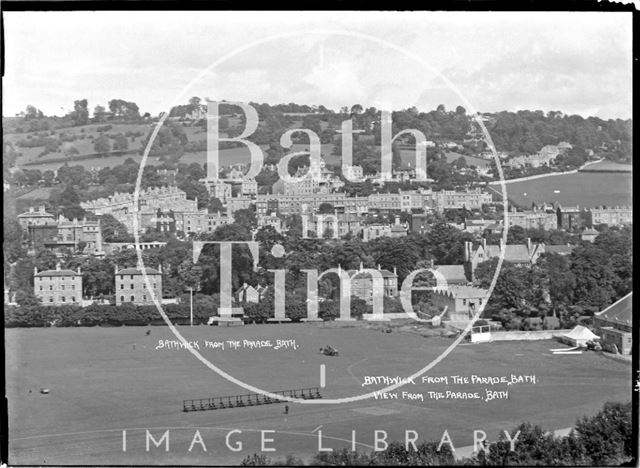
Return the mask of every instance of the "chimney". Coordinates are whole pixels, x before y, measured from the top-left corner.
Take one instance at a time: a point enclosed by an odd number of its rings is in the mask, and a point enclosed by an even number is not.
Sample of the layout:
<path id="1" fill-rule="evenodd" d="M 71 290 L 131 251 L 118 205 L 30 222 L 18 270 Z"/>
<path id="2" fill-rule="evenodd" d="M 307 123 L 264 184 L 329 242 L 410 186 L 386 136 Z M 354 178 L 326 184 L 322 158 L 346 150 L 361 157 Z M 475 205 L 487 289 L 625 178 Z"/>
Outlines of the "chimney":
<path id="1" fill-rule="evenodd" d="M 115 273 L 117 276 L 118 270 L 118 265 L 116 262 L 115 267 L 115 271 L 114 275 Z"/>
<path id="2" fill-rule="evenodd" d="M 162 273 L 162 266 L 161 262 L 158 266 L 158 269 L 159 273 Z"/>
<path id="3" fill-rule="evenodd" d="M 464 261 L 467 262 L 471 261 L 472 251 L 472 243 L 468 241 L 465 241 L 464 248 Z"/>
<path id="4" fill-rule="evenodd" d="M 397 269 L 395 265 L 394 267 L 394 271 L 393 269 L 394 276 L 397 276 Z"/>
<path id="5" fill-rule="evenodd" d="M 56 265 L 56 271 L 60 271 L 61 269 L 61 265 L 59 261 Z"/>
<path id="6" fill-rule="evenodd" d="M 80 266 L 78 266 L 77 271 L 78 275 L 81 275 L 81 270 Z"/>
<path id="7" fill-rule="evenodd" d="M 435 268 L 435 266 L 433 258 L 431 258 L 430 261 L 430 268 L 433 269 Z"/>
<path id="8" fill-rule="evenodd" d="M 395 225 L 399 225 L 400 223 L 400 219 L 399 217 L 395 217 Z"/>
<path id="9" fill-rule="evenodd" d="M 484 251 L 486 251 L 487 246 L 486 242 L 486 238 L 482 238 L 482 246 Z"/>
<path id="10" fill-rule="evenodd" d="M 532 250 L 532 246 L 531 239 L 529 238 L 526 239 L 527 247 L 527 249 L 530 253 Z"/>
<path id="11" fill-rule="evenodd" d="M 378 271 L 379 270 L 381 270 L 381 267 L 379 263 L 377 266 Z"/>
<path id="12" fill-rule="evenodd" d="M 363 270 L 363 262 L 360 262 L 360 267 L 359 269 L 361 273 Z"/>
<path id="13" fill-rule="evenodd" d="M 29 213 L 33 213 L 34 211 L 34 207 L 29 207 Z"/>
<path id="14" fill-rule="evenodd" d="M 36 267 L 34 267 L 34 276 L 38 274 L 38 268 Z"/>
<path id="15" fill-rule="evenodd" d="M 39 207 L 39 211 L 42 213 L 45 213 L 45 205 L 40 205 Z"/>

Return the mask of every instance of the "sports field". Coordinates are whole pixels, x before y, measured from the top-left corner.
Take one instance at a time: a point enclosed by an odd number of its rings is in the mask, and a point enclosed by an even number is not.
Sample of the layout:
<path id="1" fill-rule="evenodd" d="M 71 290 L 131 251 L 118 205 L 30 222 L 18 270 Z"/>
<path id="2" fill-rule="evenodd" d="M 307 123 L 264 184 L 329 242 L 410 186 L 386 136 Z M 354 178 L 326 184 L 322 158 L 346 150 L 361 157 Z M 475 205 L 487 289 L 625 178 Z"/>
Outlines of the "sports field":
<path id="1" fill-rule="evenodd" d="M 265 446 L 277 449 L 264 454 L 278 459 L 290 454 L 305 458 L 317 452 L 319 431 L 323 434 L 322 447 L 350 447 L 353 429 L 359 449 L 371 450 L 375 430 L 387 430 L 389 440 L 404 438 L 405 430 L 416 430 L 422 440 L 439 440 L 447 429 L 456 447 L 471 446 L 474 428 L 484 430 L 493 441 L 501 430 L 511 430 L 525 419 L 553 430 L 573 425 L 579 417 L 597 412 L 606 401 L 629 401 L 631 392 L 631 367 L 588 351 L 581 355 L 552 355 L 548 349 L 562 347 L 558 342 L 510 342 L 458 346 L 427 375 L 449 377 L 448 385 L 422 383 L 420 379 L 397 390 L 399 399 L 362 401 L 328 405 L 289 403 L 289 414 L 284 414 L 284 404 L 188 413 L 182 412 L 182 399 L 242 394 L 248 392 L 215 374 L 184 349 L 155 349 L 159 340 L 176 339 L 167 327 L 7 329 L 5 335 L 11 464 L 237 464 L 247 455 L 261 451 L 260 430 L 267 430 Z M 323 398 L 341 398 L 379 389 L 384 385 L 361 386 L 365 376 L 407 377 L 430 362 L 452 343 L 452 339 L 397 331 L 386 333 L 362 326 L 340 327 L 312 323 L 234 327 L 178 327 L 187 340 L 198 341 L 201 354 L 234 377 L 269 391 L 320 386 L 320 364 L 326 365 L 326 388 L 322 389 Z M 204 342 L 272 340 L 295 340 L 298 349 L 246 348 L 204 349 Z M 511 385 L 453 384 L 451 375 L 471 377 L 472 373 L 482 377 L 521 375 L 535 376 L 536 382 Z M 508 399 L 484 400 L 429 399 L 428 391 L 477 392 L 485 396 L 485 389 L 509 392 Z M 170 451 L 145 445 L 145 429 L 149 429 L 156 440 L 169 428 Z M 332 358 L 317 353 L 326 344 L 338 348 L 340 355 Z M 234 453 L 224 442 L 229 430 L 242 430 L 229 436 L 230 446 L 242 441 L 242 449 Z M 402 399 L 402 391 L 424 395 L 424 401 Z M 199 442 L 188 450 L 197 428 L 207 449 L 206 453 Z M 46 396 L 38 391 L 43 387 L 51 390 Z M 123 448 L 123 430 L 126 430 L 126 452 Z"/>

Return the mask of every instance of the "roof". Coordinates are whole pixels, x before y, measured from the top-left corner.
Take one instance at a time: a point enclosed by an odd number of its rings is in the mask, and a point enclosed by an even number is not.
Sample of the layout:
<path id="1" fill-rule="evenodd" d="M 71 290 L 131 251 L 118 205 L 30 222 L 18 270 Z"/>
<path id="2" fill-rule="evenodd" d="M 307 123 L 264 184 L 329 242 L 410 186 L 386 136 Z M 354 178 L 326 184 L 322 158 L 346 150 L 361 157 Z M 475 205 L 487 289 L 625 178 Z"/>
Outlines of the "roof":
<path id="1" fill-rule="evenodd" d="M 625 325 L 631 325 L 632 321 L 632 293 L 630 293 L 619 300 L 602 311 L 595 314 L 595 316 L 601 319 Z"/>
<path id="2" fill-rule="evenodd" d="M 141 269 L 135 268 L 124 268 L 126 269 L 118 270 L 115 274 L 122 275 L 142 275 L 143 273 Z M 160 275 L 161 273 L 157 270 L 153 268 L 147 267 L 145 270 L 147 275 Z"/>
<path id="3" fill-rule="evenodd" d="M 393 225 L 392 229 L 391 227 L 391 232 L 406 232 L 407 229 L 404 226 L 400 225 Z"/>
<path id="4" fill-rule="evenodd" d="M 587 328 L 581 325 L 577 325 L 574 329 L 567 333 L 562 336 L 573 339 L 592 339 L 599 337 L 596 335 Z"/>
<path id="5" fill-rule="evenodd" d="M 44 211 L 36 211 L 30 212 L 28 211 L 18 215 L 19 219 L 21 217 L 41 217 L 54 218 L 56 217 L 52 214 Z"/>
<path id="6" fill-rule="evenodd" d="M 359 278 L 370 277 L 371 275 L 370 273 L 365 271 L 361 272 L 360 270 L 348 270 L 347 272 L 352 279 Z M 382 270 L 376 270 L 381 273 L 383 277 L 387 278 L 388 277 L 396 277 L 398 276 L 388 270 L 384 269 L 380 269 Z"/>
<path id="7" fill-rule="evenodd" d="M 592 228 L 588 228 L 583 231 L 582 235 L 598 235 L 599 233 L 598 231 Z"/>
<path id="8" fill-rule="evenodd" d="M 444 276 L 448 283 L 459 282 L 467 283 L 467 280 L 464 267 L 463 265 L 439 265 L 434 267 L 435 270 L 440 273 Z"/>
<path id="9" fill-rule="evenodd" d="M 484 298 L 488 295 L 488 291 L 484 289 L 471 286 L 461 285 L 449 285 L 442 288 L 438 287 L 434 288 L 434 291 L 438 292 L 443 293 L 452 297 L 461 298 L 465 299 L 468 298 Z"/>
<path id="10" fill-rule="evenodd" d="M 39 276 L 37 277 L 44 276 L 82 276 L 76 271 L 66 269 L 63 269 L 59 270 L 47 270 L 39 272 L 33 276 Z"/>
<path id="11" fill-rule="evenodd" d="M 526 244 L 507 244 L 505 247 L 505 252 L 504 261 L 515 263 L 529 263 L 531 259 L 528 249 Z M 499 257 L 500 255 L 500 245 L 486 245 L 486 258 Z"/>
<path id="12" fill-rule="evenodd" d="M 548 253 L 554 253 L 562 255 L 565 254 L 569 254 L 574 250 L 575 246 L 571 245 L 546 245 L 545 248 L 545 252 Z"/>

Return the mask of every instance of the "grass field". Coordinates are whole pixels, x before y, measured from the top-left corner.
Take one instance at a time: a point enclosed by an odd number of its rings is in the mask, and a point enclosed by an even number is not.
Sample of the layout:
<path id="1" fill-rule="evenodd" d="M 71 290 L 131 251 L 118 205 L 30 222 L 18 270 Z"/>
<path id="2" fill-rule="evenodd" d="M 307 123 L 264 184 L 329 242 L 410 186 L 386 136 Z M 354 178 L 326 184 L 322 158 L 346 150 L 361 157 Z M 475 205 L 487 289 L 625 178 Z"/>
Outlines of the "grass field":
<path id="1" fill-rule="evenodd" d="M 260 429 L 277 431 L 268 435 L 277 451 L 266 455 L 283 459 L 288 453 L 305 458 L 318 451 L 317 428 L 322 425 L 324 447 L 350 447 L 351 431 L 355 429 L 359 449 L 371 450 L 375 429 L 387 430 L 390 439 L 403 439 L 406 428 L 419 432 L 419 440 L 439 440 L 446 428 L 458 448 L 472 443 L 473 429 L 486 430 L 490 440 L 526 419 L 552 430 L 573 425 L 578 417 L 596 413 L 606 401 L 630 400 L 631 367 L 590 352 L 581 355 L 553 356 L 548 349 L 562 346 L 552 341 L 461 345 L 427 374 L 431 376 L 500 376 L 512 374 L 536 375 L 537 384 L 488 387 L 494 390 L 509 390 L 508 400 L 428 400 L 427 391 L 478 391 L 484 394 L 485 385 L 425 384 L 419 380 L 398 390 L 425 394 L 425 401 L 371 399 L 350 403 L 323 405 L 290 404 L 291 412 L 285 415 L 281 404 L 183 414 L 181 400 L 248 393 L 206 368 L 186 350 L 155 350 L 159 339 L 175 339 L 167 327 L 151 327 L 150 337 L 142 327 L 115 328 L 41 329 L 9 329 L 5 332 L 10 438 L 10 464 L 125 464 L 141 463 L 236 464 L 247 455 L 260 451 Z M 362 386 L 363 376 L 408 376 L 427 364 L 451 344 L 451 339 L 399 332 L 385 333 L 363 327 L 324 327 L 318 323 L 235 327 L 178 327 L 187 340 L 199 340 L 201 354 L 235 377 L 269 391 L 319 386 L 321 363 L 326 365 L 326 388 L 322 391 L 324 399 L 360 395 L 383 386 Z M 296 339 L 298 350 L 203 349 L 204 339 L 212 341 L 271 339 Z M 145 429 L 150 429 L 157 441 L 165 429 L 170 429 L 170 452 L 158 447 L 145 451 Z M 243 430 L 230 440 L 242 440 L 243 450 L 234 453 L 225 446 L 225 436 L 230 429 Z M 198 427 L 208 449 L 205 453 L 198 444 L 191 452 L 187 450 Z M 318 354 L 319 347 L 329 344 L 340 349 L 340 356 L 329 357 Z M 127 451 L 122 450 L 122 432 L 127 429 Z M 38 393 L 42 386 L 50 389 L 48 396 Z"/>
<path id="2" fill-rule="evenodd" d="M 507 185 L 507 196 L 521 206 L 530 207 L 532 202 L 541 203 L 546 202 L 550 203 L 557 202 L 565 206 L 593 207 L 602 205 L 611 206 L 632 206 L 632 173 L 606 173 L 580 172 L 578 173 L 546 177 L 527 181 L 511 183 Z M 499 186 L 493 186 L 496 190 L 500 191 Z"/>

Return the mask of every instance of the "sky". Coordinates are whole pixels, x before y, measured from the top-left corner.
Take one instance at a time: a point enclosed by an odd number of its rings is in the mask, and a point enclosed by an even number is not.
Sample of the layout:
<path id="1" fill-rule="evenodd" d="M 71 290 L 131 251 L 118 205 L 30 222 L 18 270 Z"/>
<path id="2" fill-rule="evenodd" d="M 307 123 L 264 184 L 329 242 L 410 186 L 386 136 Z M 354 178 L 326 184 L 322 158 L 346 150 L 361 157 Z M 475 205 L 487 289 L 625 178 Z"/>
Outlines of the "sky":
<path id="1" fill-rule="evenodd" d="M 630 13 L 554 12 L 183 12 L 102 12 L 5 12 L 5 67 L 3 81 L 3 116 L 13 116 L 31 103 L 48 115 L 64 115 L 72 109 L 74 100 L 88 98 L 90 110 L 115 98 L 136 102 L 141 111 L 156 115 L 195 96 L 216 100 L 321 105 L 334 109 L 355 104 L 390 109 L 413 107 L 428 111 L 443 103 L 449 110 L 461 105 L 469 111 L 559 110 L 567 114 L 593 115 L 606 119 L 632 117 L 632 18 Z"/>

